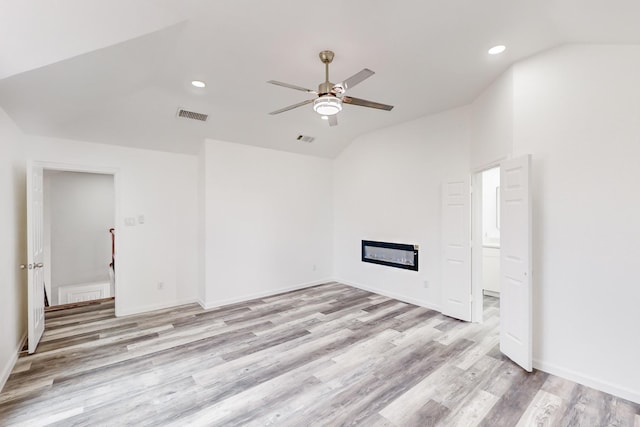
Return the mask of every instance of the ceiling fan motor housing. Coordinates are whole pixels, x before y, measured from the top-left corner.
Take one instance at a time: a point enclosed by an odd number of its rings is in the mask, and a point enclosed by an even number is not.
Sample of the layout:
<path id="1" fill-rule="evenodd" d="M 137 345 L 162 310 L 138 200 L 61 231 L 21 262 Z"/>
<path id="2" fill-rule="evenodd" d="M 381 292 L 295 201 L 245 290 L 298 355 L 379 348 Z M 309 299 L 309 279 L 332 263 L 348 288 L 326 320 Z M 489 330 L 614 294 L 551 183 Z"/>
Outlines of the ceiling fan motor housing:
<path id="1" fill-rule="evenodd" d="M 318 93 L 320 96 L 329 94 L 333 94 L 333 92 L 334 84 L 328 81 L 319 84 L 318 89 Z"/>

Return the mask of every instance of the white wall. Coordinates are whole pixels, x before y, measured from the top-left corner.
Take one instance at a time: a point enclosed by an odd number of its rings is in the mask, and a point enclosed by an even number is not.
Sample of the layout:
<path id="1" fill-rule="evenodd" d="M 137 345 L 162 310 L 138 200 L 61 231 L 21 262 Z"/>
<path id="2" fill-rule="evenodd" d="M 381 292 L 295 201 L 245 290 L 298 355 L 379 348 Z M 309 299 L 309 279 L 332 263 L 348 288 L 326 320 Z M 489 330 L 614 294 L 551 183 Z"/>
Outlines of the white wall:
<path id="1" fill-rule="evenodd" d="M 640 402 L 640 342 L 637 331 L 640 320 L 640 283 L 637 266 L 640 258 L 640 199 L 638 195 L 640 147 L 640 46 L 565 46 L 532 58 L 514 66 L 515 102 L 515 128 L 514 155 L 532 153 L 534 188 L 534 358 L 538 366 Z"/>
<path id="2" fill-rule="evenodd" d="M 81 165 L 116 170 L 116 269 L 116 306 L 118 316 L 196 300 L 198 259 L 197 244 L 198 227 L 197 220 L 197 158 L 192 156 L 98 144 L 37 137 L 25 137 L 27 151 L 26 156 L 39 161 L 58 163 L 71 170 Z M 125 226 L 124 221 L 127 217 L 135 219 L 136 226 Z M 139 215 L 144 215 L 144 224 L 138 224 Z M 158 289 L 158 283 L 162 283 L 162 289 Z"/>
<path id="3" fill-rule="evenodd" d="M 201 154 L 201 161 L 206 168 L 201 185 L 205 200 L 204 222 L 206 241 L 204 280 L 204 295 L 200 295 L 203 305 L 211 306 L 274 293 L 284 290 L 325 281 L 332 277 L 332 197 L 331 161 L 307 156 L 218 141 L 206 141 Z"/>
<path id="4" fill-rule="evenodd" d="M 441 184 L 446 177 L 459 177 L 469 174 L 469 108 L 461 108 L 378 131 L 358 138 L 335 160 L 334 185 L 334 231 L 335 275 L 338 280 L 428 307 L 440 308 L 441 298 Z M 419 245 L 419 272 L 361 262 L 361 243 L 363 239 Z M 429 282 L 428 288 L 424 287 L 424 280 Z"/>
<path id="5" fill-rule="evenodd" d="M 23 146 L 22 135 L 11 119 L 6 114 L 0 107 L 0 198 L 0 229 L 3 233 L 0 242 L 0 390 L 4 384 L 16 360 L 20 344 L 26 330 L 26 270 L 19 270 L 19 264 L 26 264 L 26 236 L 25 166 L 22 151 Z"/>
<path id="6" fill-rule="evenodd" d="M 510 68 L 504 73 L 477 98 L 471 105 L 471 148 L 470 161 L 472 170 L 477 171 L 491 165 L 511 154 L 513 141 L 514 126 L 513 119 L 514 100 L 513 77 L 513 70 Z"/>
<path id="7" fill-rule="evenodd" d="M 63 286 L 99 282 L 109 282 L 109 265 L 111 261 L 111 234 L 107 231 L 115 225 L 114 175 L 44 170 L 45 187 L 44 208 L 49 217 L 48 223 L 50 235 L 50 246 L 45 245 L 45 252 L 50 252 L 51 288 L 51 305 L 58 305 L 58 287 Z"/>

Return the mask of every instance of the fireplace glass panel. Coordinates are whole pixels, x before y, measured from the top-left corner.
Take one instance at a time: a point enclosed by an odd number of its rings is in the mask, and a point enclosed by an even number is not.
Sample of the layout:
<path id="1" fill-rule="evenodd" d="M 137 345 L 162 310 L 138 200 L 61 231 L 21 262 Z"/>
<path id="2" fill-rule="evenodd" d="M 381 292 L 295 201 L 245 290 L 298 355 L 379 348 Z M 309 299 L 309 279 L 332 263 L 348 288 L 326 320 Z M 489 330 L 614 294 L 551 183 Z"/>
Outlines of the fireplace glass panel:
<path id="1" fill-rule="evenodd" d="M 362 240 L 362 261 L 406 269 L 414 270 L 418 271 L 418 246 L 414 245 L 386 242 L 368 241 Z"/>

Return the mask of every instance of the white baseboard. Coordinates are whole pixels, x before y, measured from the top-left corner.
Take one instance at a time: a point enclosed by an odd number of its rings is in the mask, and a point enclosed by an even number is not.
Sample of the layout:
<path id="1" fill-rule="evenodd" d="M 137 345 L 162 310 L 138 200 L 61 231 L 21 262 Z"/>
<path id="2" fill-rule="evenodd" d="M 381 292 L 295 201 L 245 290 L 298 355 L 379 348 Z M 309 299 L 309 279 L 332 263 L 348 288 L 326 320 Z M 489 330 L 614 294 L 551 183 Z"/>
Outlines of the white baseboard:
<path id="1" fill-rule="evenodd" d="M 0 372 L 0 392 L 1 392 L 9 377 L 16 363 L 21 350 L 27 338 L 26 332 L 19 341 L 18 345 L 11 357 L 5 364 Z"/>
<path id="2" fill-rule="evenodd" d="M 537 369 L 556 376 L 596 389 L 624 399 L 640 404 L 640 390 L 634 390 L 607 382 L 582 373 L 561 367 L 554 364 L 534 359 L 533 363 L 533 367 Z"/>
<path id="3" fill-rule="evenodd" d="M 237 297 L 220 300 L 209 301 L 205 302 L 201 300 L 196 301 L 205 309 L 208 309 L 251 300 L 259 298 L 263 298 L 283 293 L 306 288 L 326 283 L 332 282 L 334 280 L 328 278 L 306 283 L 290 286 L 257 293 L 247 294 Z"/>
<path id="4" fill-rule="evenodd" d="M 139 314 L 156 310 L 164 309 L 188 304 L 196 303 L 200 302 L 195 298 L 188 298 L 184 299 L 154 304 L 123 309 L 118 307 L 117 298 L 116 303 L 115 316 L 118 317 Z"/>
<path id="5" fill-rule="evenodd" d="M 422 307 L 441 312 L 441 307 L 427 302 L 402 295 L 390 292 L 373 287 L 337 278 L 333 281 L 378 294 L 401 301 L 416 305 Z"/>

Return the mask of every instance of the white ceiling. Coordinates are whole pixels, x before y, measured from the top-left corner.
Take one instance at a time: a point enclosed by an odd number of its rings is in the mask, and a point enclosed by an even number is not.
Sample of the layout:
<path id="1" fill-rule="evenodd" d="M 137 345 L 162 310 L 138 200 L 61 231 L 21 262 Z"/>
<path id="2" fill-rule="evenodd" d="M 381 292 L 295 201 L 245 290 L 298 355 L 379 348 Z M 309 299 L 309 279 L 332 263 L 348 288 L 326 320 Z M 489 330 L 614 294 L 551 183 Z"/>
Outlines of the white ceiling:
<path id="1" fill-rule="evenodd" d="M 369 131 L 469 103 L 513 62 L 563 43 L 640 43 L 640 2 L 634 0 L 408 0 L 395 2 L 379 0 L 215 0 L 0 0 L 0 104 L 25 133 L 194 154 L 205 137 L 331 158 L 336 156 L 354 138 Z M 317 53 L 328 48 L 337 53 L 331 68 L 331 81 L 338 82 L 367 67 L 377 73 L 350 91 L 349 95 L 394 105 L 392 112 L 345 105 L 337 127 L 330 127 L 308 105 L 273 117 L 266 113 L 311 97 L 305 93 L 265 83 L 273 79 L 315 89 L 325 76 Z M 211 115 L 206 123 L 175 118 L 178 107 Z M 485 51 L 495 44 L 507 44 L 506 53 L 490 57 Z M 208 82 L 203 91 L 189 85 L 194 78 Z M 295 141 L 299 134 L 317 137 L 312 144 Z"/>

